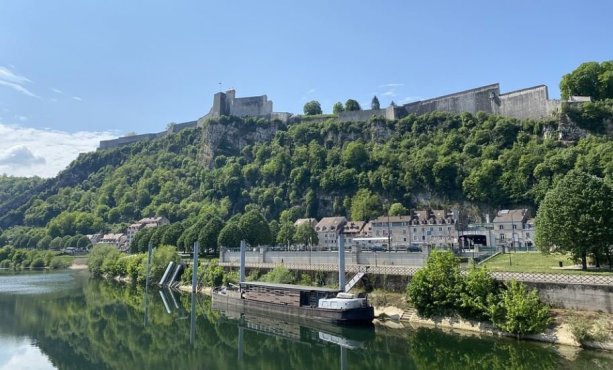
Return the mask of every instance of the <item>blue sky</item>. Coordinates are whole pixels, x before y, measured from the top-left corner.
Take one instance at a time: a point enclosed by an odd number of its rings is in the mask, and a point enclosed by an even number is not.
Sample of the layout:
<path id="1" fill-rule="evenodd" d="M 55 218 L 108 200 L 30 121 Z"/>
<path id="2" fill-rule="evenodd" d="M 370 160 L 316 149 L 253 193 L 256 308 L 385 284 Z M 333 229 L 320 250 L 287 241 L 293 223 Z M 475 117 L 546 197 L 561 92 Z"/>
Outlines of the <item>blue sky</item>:
<path id="1" fill-rule="evenodd" d="M 0 9 L 0 130 L 4 130 L 4 144 L 0 144 L 0 173 L 52 176 L 81 151 L 94 150 L 98 139 L 119 136 L 131 131 L 141 133 L 162 131 L 168 123 L 197 119 L 208 112 L 214 92 L 235 87 L 238 97 L 265 94 L 274 102 L 274 110 L 300 113 L 305 102 L 316 98 L 328 112 L 335 102 L 353 98 L 367 106 L 375 93 L 384 105 L 428 98 L 499 81 L 503 92 L 543 84 L 549 85 L 550 98 L 559 98 L 558 84 L 561 76 L 584 62 L 613 59 L 613 2 L 608 0 L 580 1 L 467 1 L 273 1 L 49 1 L 3 0 Z M 60 146 L 43 141 L 47 134 L 55 137 L 55 143 L 65 140 Z"/>

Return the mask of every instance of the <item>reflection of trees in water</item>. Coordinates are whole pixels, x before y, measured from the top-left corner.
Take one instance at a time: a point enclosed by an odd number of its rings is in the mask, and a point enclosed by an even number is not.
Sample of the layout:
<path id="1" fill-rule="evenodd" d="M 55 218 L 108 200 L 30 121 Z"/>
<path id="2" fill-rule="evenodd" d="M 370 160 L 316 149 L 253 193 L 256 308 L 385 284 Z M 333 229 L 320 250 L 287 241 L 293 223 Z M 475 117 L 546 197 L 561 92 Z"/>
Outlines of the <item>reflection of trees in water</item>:
<path id="1" fill-rule="evenodd" d="M 64 369 L 81 369 L 86 368 L 107 369 L 205 368 L 218 369 L 340 369 L 340 351 L 337 345 L 322 342 L 304 335 L 295 340 L 253 331 L 244 331 L 242 362 L 238 358 L 238 334 L 237 321 L 220 320 L 220 314 L 210 308 L 210 299 L 200 296 L 196 304 L 197 324 L 194 345 L 189 344 L 190 321 L 176 310 L 168 315 L 156 291 L 148 296 L 148 325 L 144 325 L 144 296 L 141 288 L 91 281 L 83 287 L 83 294 L 58 297 L 13 296 L 10 300 L 0 299 L 1 332 L 28 336 L 34 339 L 56 367 Z M 571 364 L 561 359 L 551 348 L 530 343 L 489 339 L 483 340 L 475 338 L 444 334 L 431 330 L 390 330 L 378 327 L 376 336 L 364 342 L 364 349 L 346 351 L 350 369 L 475 368 L 499 369 L 506 368 L 554 369 L 562 366 L 582 366 L 577 363 Z M 177 302 L 189 312 L 191 295 L 176 295 Z M 582 358 L 581 353 L 578 360 L 586 365 L 590 357 Z"/>

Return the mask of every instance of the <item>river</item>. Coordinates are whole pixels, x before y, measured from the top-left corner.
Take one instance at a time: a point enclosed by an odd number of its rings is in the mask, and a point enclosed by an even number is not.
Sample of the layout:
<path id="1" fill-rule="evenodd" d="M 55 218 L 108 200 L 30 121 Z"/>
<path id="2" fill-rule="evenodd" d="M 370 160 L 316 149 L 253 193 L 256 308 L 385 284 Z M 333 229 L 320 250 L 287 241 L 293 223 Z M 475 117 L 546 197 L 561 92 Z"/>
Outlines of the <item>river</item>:
<path id="1" fill-rule="evenodd" d="M 291 369 L 370 369 L 613 369 L 613 354 L 545 344 L 438 331 L 430 328 L 413 328 L 393 329 L 380 326 L 369 328 L 351 328 L 290 321 L 270 316 L 262 317 L 217 311 L 208 297 L 153 289 L 146 292 L 141 288 L 90 279 L 87 272 L 15 273 L 0 272 L 0 369 L 248 369 L 286 370 Z"/>

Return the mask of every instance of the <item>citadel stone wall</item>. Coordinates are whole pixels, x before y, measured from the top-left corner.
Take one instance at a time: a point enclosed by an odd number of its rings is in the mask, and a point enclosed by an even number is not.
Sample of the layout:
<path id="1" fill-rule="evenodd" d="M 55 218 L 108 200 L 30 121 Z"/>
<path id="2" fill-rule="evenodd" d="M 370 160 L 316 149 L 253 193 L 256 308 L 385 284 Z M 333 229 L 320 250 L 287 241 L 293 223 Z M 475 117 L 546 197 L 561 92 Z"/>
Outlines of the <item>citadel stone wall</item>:
<path id="1" fill-rule="evenodd" d="M 100 141 L 98 149 L 99 150 L 114 148 L 125 145 L 141 141 L 147 141 L 162 137 L 168 134 L 176 133 L 182 130 L 189 128 L 193 128 L 197 126 L 197 121 L 191 121 L 187 122 L 181 123 L 171 125 L 167 130 L 162 132 L 128 136 L 122 137 L 116 139 L 106 140 Z"/>
<path id="2" fill-rule="evenodd" d="M 499 95 L 499 98 L 496 102 L 496 108 L 493 113 L 505 116 L 521 119 L 536 119 L 550 116 L 556 109 L 560 105 L 560 101 L 550 101 L 548 98 L 548 91 L 545 85 L 538 86 L 519 90 Z"/>
<path id="3" fill-rule="evenodd" d="M 124 145 L 130 144 L 135 142 L 142 141 L 151 140 L 163 136 L 167 132 L 162 132 L 160 133 L 155 133 L 136 135 L 129 136 L 117 138 L 118 139 L 104 140 L 100 141 L 99 148 L 97 149 L 105 149 L 117 147 Z"/>
<path id="4" fill-rule="evenodd" d="M 414 102 L 407 104 L 403 106 L 408 114 L 414 114 L 419 115 L 437 111 L 442 111 L 456 113 L 469 112 L 473 114 L 482 111 L 488 113 L 494 113 L 491 96 L 498 96 L 500 91 L 498 83 L 494 84 L 481 87 L 443 96 L 422 101 Z"/>

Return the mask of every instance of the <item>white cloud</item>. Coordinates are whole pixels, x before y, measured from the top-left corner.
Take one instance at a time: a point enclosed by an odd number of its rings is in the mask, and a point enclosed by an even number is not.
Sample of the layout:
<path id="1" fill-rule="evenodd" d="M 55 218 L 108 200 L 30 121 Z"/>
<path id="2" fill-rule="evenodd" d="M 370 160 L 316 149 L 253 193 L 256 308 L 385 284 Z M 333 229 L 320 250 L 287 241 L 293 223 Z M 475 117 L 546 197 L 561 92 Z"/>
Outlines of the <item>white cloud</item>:
<path id="1" fill-rule="evenodd" d="M 81 101 L 83 100 L 82 98 L 77 96 L 74 96 L 71 98 L 77 101 Z"/>
<path id="2" fill-rule="evenodd" d="M 402 83 L 389 83 L 387 84 L 379 85 L 379 88 L 384 88 L 401 87 L 405 85 Z"/>
<path id="3" fill-rule="evenodd" d="M 62 90 L 55 88 L 51 88 L 52 91 L 58 94 L 62 94 L 63 92 Z"/>
<path id="4" fill-rule="evenodd" d="M 42 164 L 46 163 L 45 159 L 41 157 L 34 155 L 26 146 L 20 145 L 18 146 L 14 146 L 1 153 L 0 154 L 0 166 L 6 165 L 13 166 L 17 165 L 20 166 L 30 166 L 38 164 Z"/>
<path id="5" fill-rule="evenodd" d="M 0 173 L 16 176 L 30 176 L 53 177 L 64 168 L 81 153 L 95 150 L 98 146 L 100 140 L 106 140 L 116 138 L 115 134 L 108 132 L 87 132 L 83 131 L 74 133 L 44 129 L 27 128 L 13 125 L 0 124 L 0 137 L 4 138 L 0 142 Z"/>
<path id="6" fill-rule="evenodd" d="M 310 95 L 316 92 L 316 89 L 314 88 L 309 89 L 306 93 L 306 95 Z"/>
<path id="7" fill-rule="evenodd" d="M 0 85 L 6 86 L 14 90 L 26 95 L 33 97 L 39 97 L 33 93 L 22 85 L 32 82 L 28 78 L 18 75 L 14 73 L 9 69 L 5 67 L 0 66 Z"/>
<path id="8" fill-rule="evenodd" d="M 24 122 L 28 120 L 28 117 L 26 116 L 19 115 L 15 117 L 21 122 Z"/>
<path id="9" fill-rule="evenodd" d="M 27 340 L 14 341 L 5 339 L 0 341 L 0 370 L 42 369 L 53 369 L 55 368 L 47 356 L 38 348 Z"/>

